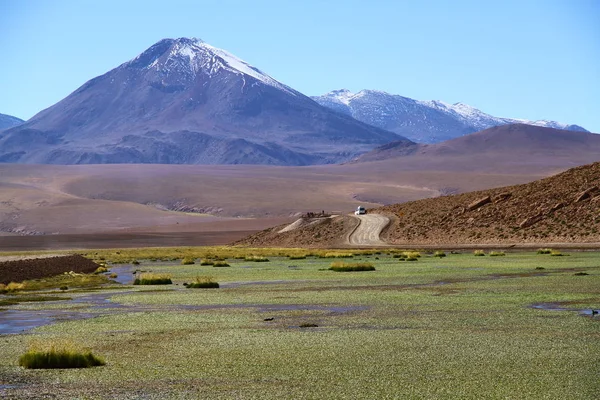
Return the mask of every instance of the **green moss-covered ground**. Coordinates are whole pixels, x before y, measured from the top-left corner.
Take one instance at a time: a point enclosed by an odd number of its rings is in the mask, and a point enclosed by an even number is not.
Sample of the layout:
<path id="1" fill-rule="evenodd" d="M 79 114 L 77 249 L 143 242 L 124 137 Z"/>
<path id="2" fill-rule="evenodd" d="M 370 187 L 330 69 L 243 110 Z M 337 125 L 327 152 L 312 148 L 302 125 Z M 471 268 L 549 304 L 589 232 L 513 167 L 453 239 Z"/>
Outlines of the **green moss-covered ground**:
<path id="1" fill-rule="evenodd" d="M 255 263 L 229 258 L 230 269 L 142 260 L 138 268 L 171 275 L 174 283 L 167 291 L 132 288 L 130 293 L 115 293 L 111 301 L 128 306 L 91 319 L 60 322 L 17 335 L 0 336 L 0 394 L 9 398 L 124 398 L 389 399 L 600 399 L 600 316 L 592 317 L 590 309 L 600 309 L 600 252 L 572 252 L 566 258 L 528 253 L 507 253 L 505 257 L 475 257 L 472 253 L 450 254 L 441 259 L 423 253 L 417 262 L 400 261 L 388 253 L 355 256 L 348 262 L 370 262 L 377 271 L 340 273 L 328 270 L 332 260 L 314 257 L 292 260 L 267 254 L 271 262 Z M 107 365 L 87 370 L 59 370 L 29 371 L 17 366 L 31 339 L 50 341 L 70 340 L 103 357 Z M 211 276 L 222 288 L 213 290 L 186 290 L 182 284 L 200 276 Z M 531 307 L 545 305 L 572 310 L 556 311 Z M 26 307 L 46 307 L 29 303 Z M 317 327 L 300 328 L 308 323 Z M 590 275 L 574 276 L 583 271 Z"/>

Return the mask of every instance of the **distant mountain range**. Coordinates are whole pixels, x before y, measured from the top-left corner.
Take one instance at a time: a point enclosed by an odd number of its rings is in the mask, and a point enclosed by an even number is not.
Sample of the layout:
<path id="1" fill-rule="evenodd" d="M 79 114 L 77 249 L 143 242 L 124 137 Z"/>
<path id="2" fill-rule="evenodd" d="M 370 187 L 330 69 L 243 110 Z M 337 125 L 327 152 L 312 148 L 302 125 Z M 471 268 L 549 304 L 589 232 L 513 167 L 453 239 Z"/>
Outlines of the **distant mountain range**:
<path id="1" fill-rule="evenodd" d="M 11 128 L 19 125 L 23 123 L 24 121 L 16 117 L 4 114 L 0 114 L 0 130 Z"/>
<path id="2" fill-rule="evenodd" d="M 419 148 L 415 142 L 434 143 L 454 138 L 499 125 L 522 123 L 586 132 L 583 127 L 547 121 L 524 121 L 494 117 L 461 103 L 451 105 L 436 101 L 425 102 L 365 89 L 355 94 L 344 89 L 311 99 L 229 53 L 197 39 L 180 38 L 161 40 L 133 59 L 110 71 L 87 82 L 64 99 L 25 122 L 11 117 L 4 130 L 0 124 L 0 163 L 72 164 L 137 163 L 186 164 L 241 164 L 304 165 L 346 162 L 381 145 L 410 153 Z"/>
<path id="3" fill-rule="evenodd" d="M 439 101 L 420 101 L 409 98 L 380 91 L 370 90 L 365 90 L 355 93 L 343 89 L 333 91 L 321 96 L 311 97 L 318 103 L 371 125 L 394 132 L 416 142 L 427 143 L 437 143 L 496 126 L 511 124 L 525 124 L 574 131 L 589 132 L 582 127 L 577 125 L 570 125 L 552 121 L 533 121 L 495 117 L 463 103 L 449 104 Z"/>
<path id="4" fill-rule="evenodd" d="M 409 141 L 394 133 L 363 123 L 319 105 L 308 97 L 281 83 L 229 53 L 196 39 L 163 39 L 138 56 L 103 75 L 90 80 L 60 102 L 39 113 L 25 123 L 0 133 L 0 162 L 67 164 L 116 163 L 233 164 L 257 164 L 298 165 L 332 163 L 348 160 L 379 145 L 392 141 Z"/>

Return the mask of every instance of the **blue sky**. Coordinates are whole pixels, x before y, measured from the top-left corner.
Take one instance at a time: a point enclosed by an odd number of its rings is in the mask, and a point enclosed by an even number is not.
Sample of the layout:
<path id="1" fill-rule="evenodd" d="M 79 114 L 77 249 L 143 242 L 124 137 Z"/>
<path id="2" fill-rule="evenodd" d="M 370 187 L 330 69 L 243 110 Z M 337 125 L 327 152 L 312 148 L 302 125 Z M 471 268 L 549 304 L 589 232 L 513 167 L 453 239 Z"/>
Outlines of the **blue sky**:
<path id="1" fill-rule="evenodd" d="M 0 112 L 26 119 L 63 98 L 87 81 L 134 57 L 160 39 L 168 37 L 198 37 L 217 47 L 224 48 L 286 84 L 308 95 L 315 95 L 342 88 L 358 91 L 364 88 L 381 90 L 421 100 L 441 100 L 452 103 L 460 101 L 497 116 L 532 119 L 549 119 L 578 124 L 600 133 L 600 0 L 413 1 L 312 1 L 242 1 L 214 0 L 197 1 L 109 0 L 0 0 Z"/>

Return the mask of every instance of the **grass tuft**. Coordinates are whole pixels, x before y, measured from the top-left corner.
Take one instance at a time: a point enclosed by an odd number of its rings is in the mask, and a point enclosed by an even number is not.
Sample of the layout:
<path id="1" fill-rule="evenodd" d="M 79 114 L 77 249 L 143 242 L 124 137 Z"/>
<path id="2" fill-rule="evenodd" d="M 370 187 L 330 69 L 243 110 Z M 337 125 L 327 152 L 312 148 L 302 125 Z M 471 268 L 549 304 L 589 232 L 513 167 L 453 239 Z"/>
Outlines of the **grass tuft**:
<path id="1" fill-rule="evenodd" d="M 368 271 L 374 271 L 375 267 L 370 263 L 356 263 L 336 262 L 332 262 L 329 270 L 337 272 L 345 272 Z"/>
<path id="2" fill-rule="evenodd" d="M 220 287 L 218 282 L 214 281 L 212 277 L 204 276 L 196 276 L 195 281 L 186 285 L 187 288 L 218 288 Z"/>
<path id="3" fill-rule="evenodd" d="M 446 253 L 443 251 L 434 251 L 436 252 L 432 255 L 435 257 L 437 257 L 441 258 L 446 257 Z"/>
<path id="4" fill-rule="evenodd" d="M 485 256 L 485 252 L 482 250 L 475 250 L 473 253 L 474 256 Z"/>
<path id="5" fill-rule="evenodd" d="M 19 365 L 28 369 L 53 369 L 76 368 L 86 368 L 105 365 L 105 361 L 101 358 L 94 355 L 88 350 L 82 350 L 68 343 L 66 344 L 53 344 L 41 347 L 38 345 L 31 346 L 28 351 L 19 358 Z"/>
<path id="6" fill-rule="evenodd" d="M 490 257 L 499 256 L 505 256 L 506 254 L 504 252 L 500 251 L 491 251 L 489 254 Z"/>
<path id="7" fill-rule="evenodd" d="M 537 254 L 551 254 L 553 250 L 549 248 L 541 248 L 537 250 Z"/>
<path id="8" fill-rule="evenodd" d="M 213 263 L 213 267 L 230 267 L 230 266 L 227 262 L 223 261 L 216 261 Z"/>
<path id="9" fill-rule="evenodd" d="M 134 280 L 134 285 L 159 285 L 172 284 L 171 276 L 167 274 L 143 273 L 139 277 Z"/>
<path id="10" fill-rule="evenodd" d="M 266 257 L 254 255 L 250 255 L 252 256 L 247 256 L 243 259 L 245 259 L 245 261 L 258 262 L 269 262 L 270 260 Z"/>
<path id="11" fill-rule="evenodd" d="M 183 258 L 181 262 L 182 265 L 190 265 L 195 264 L 195 262 L 194 258 L 188 257 L 184 258 Z"/>

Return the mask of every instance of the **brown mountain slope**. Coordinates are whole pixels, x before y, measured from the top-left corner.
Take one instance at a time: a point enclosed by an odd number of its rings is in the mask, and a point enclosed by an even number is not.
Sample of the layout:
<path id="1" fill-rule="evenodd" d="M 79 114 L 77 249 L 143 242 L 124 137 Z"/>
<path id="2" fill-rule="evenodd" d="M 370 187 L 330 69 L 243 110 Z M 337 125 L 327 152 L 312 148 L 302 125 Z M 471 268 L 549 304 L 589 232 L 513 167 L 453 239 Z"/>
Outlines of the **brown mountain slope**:
<path id="1" fill-rule="evenodd" d="M 520 124 L 514 124 L 495 127 L 433 145 L 424 145 L 408 147 L 403 142 L 396 142 L 381 146 L 355 159 L 353 163 L 388 160 L 404 160 L 419 164 L 425 160 L 436 159 L 443 159 L 445 163 L 455 163 L 463 158 L 468 160 L 472 166 L 478 166 L 474 159 L 487 160 L 493 163 L 508 163 L 515 162 L 522 164 L 528 160 L 531 165 L 546 165 L 556 163 L 567 163 L 571 162 L 573 166 L 598 161 L 600 152 L 600 135 L 587 132 L 577 132 Z"/>
<path id="2" fill-rule="evenodd" d="M 372 211 L 392 216 L 394 220 L 384 239 L 392 244 L 438 244 L 541 243 L 583 243 L 600 242 L 600 162 L 571 169 L 554 176 L 526 184 L 416 201 L 382 207 Z"/>

